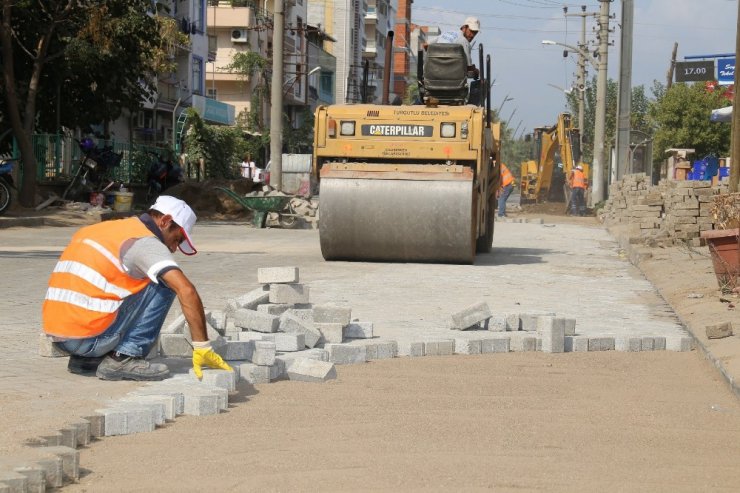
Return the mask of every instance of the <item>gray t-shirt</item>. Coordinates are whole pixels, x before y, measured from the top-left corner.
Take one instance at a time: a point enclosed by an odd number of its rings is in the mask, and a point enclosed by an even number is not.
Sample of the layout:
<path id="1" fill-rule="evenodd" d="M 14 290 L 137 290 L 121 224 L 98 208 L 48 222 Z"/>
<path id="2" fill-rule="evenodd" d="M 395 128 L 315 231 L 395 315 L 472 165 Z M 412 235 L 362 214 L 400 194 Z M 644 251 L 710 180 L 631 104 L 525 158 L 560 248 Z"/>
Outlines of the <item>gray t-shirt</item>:
<path id="1" fill-rule="evenodd" d="M 127 240 L 121 248 L 122 263 L 128 274 L 137 279 L 150 278 L 153 282 L 158 283 L 160 275 L 173 268 L 180 269 L 169 249 L 156 237 L 145 237 L 143 238 Z"/>
<path id="2" fill-rule="evenodd" d="M 462 45 L 466 54 L 467 58 L 467 63 L 469 66 L 473 64 L 471 57 L 471 47 L 470 42 L 466 39 L 461 30 L 456 31 L 449 31 L 445 32 L 438 36 L 435 42 L 438 43 L 454 44 L 458 44 Z"/>

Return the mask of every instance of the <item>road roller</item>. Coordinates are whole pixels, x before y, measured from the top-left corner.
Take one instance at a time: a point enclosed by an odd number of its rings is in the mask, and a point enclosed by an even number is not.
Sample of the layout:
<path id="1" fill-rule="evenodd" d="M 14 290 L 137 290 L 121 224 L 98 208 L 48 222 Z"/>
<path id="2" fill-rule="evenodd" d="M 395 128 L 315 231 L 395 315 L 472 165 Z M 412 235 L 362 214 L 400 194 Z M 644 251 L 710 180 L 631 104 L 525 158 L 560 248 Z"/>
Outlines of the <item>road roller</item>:
<path id="1" fill-rule="evenodd" d="M 500 126 L 491 123 L 490 96 L 490 56 L 480 79 L 468 82 L 467 59 L 461 45 L 431 44 L 425 53 L 419 52 L 419 104 L 388 105 L 389 62 L 387 64 L 382 104 L 340 104 L 317 107 L 315 114 L 313 172 L 319 184 L 320 244 L 323 257 L 328 260 L 419 262 L 472 264 L 477 254 L 491 252 L 496 198 L 500 175 Z M 479 67 L 483 68 L 483 53 L 481 48 Z"/>

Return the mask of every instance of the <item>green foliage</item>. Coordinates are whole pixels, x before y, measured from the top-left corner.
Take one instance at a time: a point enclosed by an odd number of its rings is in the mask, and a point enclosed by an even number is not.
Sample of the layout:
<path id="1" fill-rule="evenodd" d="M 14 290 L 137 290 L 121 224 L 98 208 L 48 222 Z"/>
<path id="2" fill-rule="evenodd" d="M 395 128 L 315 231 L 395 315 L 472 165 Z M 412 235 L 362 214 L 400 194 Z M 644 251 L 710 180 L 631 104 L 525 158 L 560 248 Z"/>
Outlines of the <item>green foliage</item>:
<path id="1" fill-rule="evenodd" d="M 662 93 L 660 99 L 650 107 L 650 116 L 653 120 L 657 129 L 654 135 L 653 161 L 660 161 L 665 158 L 664 151 L 669 148 L 692 148 L 696 150 L 696 156 L 701 158 L 709 154 L 720 155 L 728 155 L 730 149 L 731 125 L 710 123 L 711 110 L 728 105 L 727 101 L 723 96 L 725 89 L 719 88 L 710 93 L 702 83 L 693 84 L 676 83 Z"/>
<path id="2" fill-rule="evenodd" d="M 185 135 L 185 151 L 188 155 L 188 159 L 192 162 L 197 162 L 202 158 L 205 163 L 205 179 L 214 178 L 233 178 L 238 177 L 236 164 L 241 162 L 243 156 L 251 152 L 253 156 L 259 155 L 253 152 L 244 137 L 244 131 L 242 127 L 228 127 L 207 125 L 193 107 L 187 110 L 189 127 Z"/>
<path id="3" fill-rule="evenodd" d="M 283 151 L 289 153 L 311 153 L 313 146 L 314 116 L 309 107 L 306 107 L 300 116 L 300 124 L 298 128 L 293 128 L 288 118 L 284 114 L 283 137 Z"/>
<path id="4" fill-rule="evenodd" d="M 255 74 L 255 72 L 262 73 L 268 66 L 269 61 L 258 54 L 258 53 L 250 51 L 244 51 L 242 52 L 237 52 L 233 57 L 231 63 L 224 67 L 229 72 L 238 74 L 241 77 L 245 79 Z"/>

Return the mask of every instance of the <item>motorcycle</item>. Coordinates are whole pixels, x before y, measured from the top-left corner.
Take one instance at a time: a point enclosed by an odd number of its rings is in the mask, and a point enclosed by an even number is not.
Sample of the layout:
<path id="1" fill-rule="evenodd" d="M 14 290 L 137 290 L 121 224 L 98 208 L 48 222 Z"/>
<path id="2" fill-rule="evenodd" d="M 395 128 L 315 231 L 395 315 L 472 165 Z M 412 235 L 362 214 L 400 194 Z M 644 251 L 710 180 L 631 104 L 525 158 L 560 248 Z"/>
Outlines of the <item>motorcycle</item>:
<path id="1" fill-rule="evenodd" d="M 10 207 L 11 201 L 11 188 L 15 189 L 15 188 L 11 172 L 12 172 L 14 161 L 6 159 L 0 159 L 0 214 L 2 214 Z"/>
<path id="2" fill-rule="evenodd" d="M 112 170 L 121 164 L 123 153 L 114 153 L 111 146 L 97 147 L 91 139 L 87 138 L 80 140 L 75 139 L 82 153 L 79 165 L 72 179 L 62 195 L 63 200 L 69 197 L 73 200 L 88 201 L 91 192 L 101 192 L 110 186 L 113 182 L 111 176 Z"/>
<path id="3" fill-rule="evenodd" d="M 157 160 L 153 160 L 148 170 L 147 175 L 148 189 L 146 198 L 148 202 L 155 200 L 161 193 L 167 189 L 184 181 L 182 168 L 170 159 L 165 159 L 155 152 L 147 151 Z"/>

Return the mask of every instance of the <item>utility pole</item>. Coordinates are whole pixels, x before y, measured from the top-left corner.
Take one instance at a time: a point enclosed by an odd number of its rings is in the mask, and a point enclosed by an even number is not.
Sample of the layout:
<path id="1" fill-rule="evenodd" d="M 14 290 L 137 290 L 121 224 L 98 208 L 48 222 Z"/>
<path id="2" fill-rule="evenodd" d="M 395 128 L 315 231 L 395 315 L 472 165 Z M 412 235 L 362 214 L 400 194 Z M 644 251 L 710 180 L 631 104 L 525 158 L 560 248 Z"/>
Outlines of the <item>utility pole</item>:
<path id="1" fill-rule="evenodd" d="M 599 56 L 597 84 L 594 141 L 593 176 L 593 185 L 591 201 L 595 204 L 601 202 L 605 199 L 606 173 L 605 125 L 606 115 L 607 69 L 608 58 L 609 10 L 611 0 L 599 0 L 601 4 L 600 12 L 598 20 L 599 28 L 598 36 L 599 42 L 598 52 Z"/>
<path id="2" fill-rule="evenodd" d="M 578 67 L 577 78 L 578 100 L 578 117 L 579 139 L 579 148 L 583 150 L 583 139 L 585 123 L 585 96 L 586 74 L 586 53 L 588 49 L 586 43 L 586 17 L 593 15 L 592 13 L 586 13 L 586 5 L 581 5 L 581 13 L 567 14 L 567 7 L 564 7 L 565 15 L 581 17 L 581 22 L 582 26 L 578 54 Z"/>
<path id="3" fill-rule="evenodd" d="M 674 41 L 674 45 L 673 47 L 671 60 L 669 68 L 667 72 L 666 89 L 671 89 L 672 84 L 676 62 L 677 55 L 678 43 Z"/>
<path id="4" fill-rule="evenodd" d="M 278 190 L 282 190 L 282 127 L 283 105 L 283 83 L 284 71 L 283 66 L 284 14 L 284 0 L 275 0 L 274 7 L 273 44 L 272 61 L 270 137 L 271 185 Z"/>
<path id="5" fill-rule="evenodd" d="M 620 55 L 620 76 L 619 83 L 617 129 L 616 142 L 616 164 L 617 168 L 616 179 L 620 179 L 626 174 L 632 172 L 630 147 L 631 113 L 631 87 L 633 30 L 634 0 L 622 0 Z"/>
<path id="6" fill-rule="evenodd" d="M 733 106 L 731 134 L 732 135 L 731 148 L 730 178 L 729 189 L 732 194 L 738 191 L 738 183 L 740 180 L 740 88 L 738 85 L 740 81 L 737 70 L 735 70 L 734 77 L 734 86 Z M 737 30 L 736 31 L 736 61 L 740 56 L 740 2 L 738 2 Z"/>

